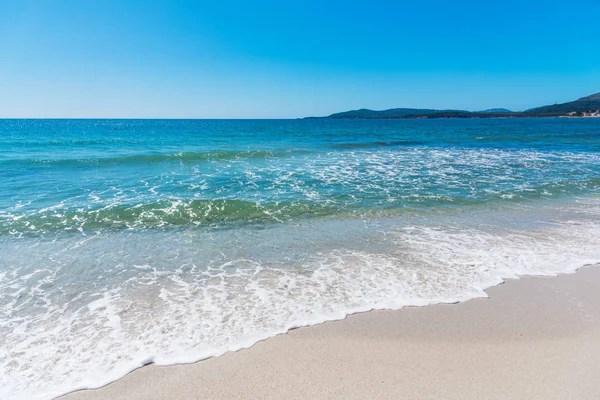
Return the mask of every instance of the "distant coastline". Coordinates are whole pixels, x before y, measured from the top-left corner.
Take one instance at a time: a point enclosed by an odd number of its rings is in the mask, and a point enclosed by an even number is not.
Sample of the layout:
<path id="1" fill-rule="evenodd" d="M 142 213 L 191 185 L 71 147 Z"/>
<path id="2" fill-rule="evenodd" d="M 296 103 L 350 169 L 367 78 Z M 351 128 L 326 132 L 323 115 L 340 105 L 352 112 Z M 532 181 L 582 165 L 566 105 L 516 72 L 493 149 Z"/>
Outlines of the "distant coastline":
<path id="1" fill-rule="evenodd" d="M 336 113 L 323 117 L 307 117 L 310 118 L 341 119 L 420 119 L 443 118 L 520 118 L 553 117 L 586 118 L 600 118 L 600 92 L 595 94 L 588 96 L 566 103 L 542 106 L 523 111 L 514 112 L 504 108 L 497 108 L 480 111 L 473 111 L 449 109 L 444 110 L 430 109 L 398 108 L 376 111 L 378 110 L 363 109 L 353 110 Z"/>

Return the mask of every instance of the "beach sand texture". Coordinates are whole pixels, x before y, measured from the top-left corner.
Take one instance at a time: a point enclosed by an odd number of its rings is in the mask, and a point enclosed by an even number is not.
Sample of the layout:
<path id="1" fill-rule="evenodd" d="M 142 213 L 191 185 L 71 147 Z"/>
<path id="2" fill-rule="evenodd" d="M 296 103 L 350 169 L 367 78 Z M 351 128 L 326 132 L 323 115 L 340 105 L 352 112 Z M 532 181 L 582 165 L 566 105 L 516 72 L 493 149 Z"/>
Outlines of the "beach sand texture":
<path id="1" fill-rule="evenodd" d="M 525 278 L 488 289 L 489 297 L 457 304 L 407 308 L 397 311 L 376 311 L 349 316 L 347 319 L 299 329 L 259 343 L 248 349 L 187 365 L 144 367 L 101 389 L 77 392 L 64 396 L 64 400 L 126 399 L 445 399 L 600 399 L 600 267 L 585 267 L 575 274 L 546 278 Z"/>

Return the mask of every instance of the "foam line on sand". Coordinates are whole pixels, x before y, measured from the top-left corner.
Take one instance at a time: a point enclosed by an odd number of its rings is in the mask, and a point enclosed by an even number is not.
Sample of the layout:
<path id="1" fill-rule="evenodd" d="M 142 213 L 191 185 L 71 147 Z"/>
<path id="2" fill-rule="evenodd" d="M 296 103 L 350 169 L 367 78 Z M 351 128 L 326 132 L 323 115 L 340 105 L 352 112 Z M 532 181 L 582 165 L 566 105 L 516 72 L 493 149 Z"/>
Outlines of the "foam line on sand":
<path id="1" fill-rule="evenodd" d="M 599 399 L 600 393 L 600 267 L 584 267 L 575 274 L 514 280 L 488 290 L 489 297 L 451 305 L 443 304 L 424 307 L 410 307 L 397 311 L 374 311 L 350 316 L 346 319 L 298 329 L 256 344 L 252 348 L 187 365 L 162 366 L 148 365 L 101 389 L 76 392 L 65 396 L 63 400 L 137 399 L 327 399 Z"/>

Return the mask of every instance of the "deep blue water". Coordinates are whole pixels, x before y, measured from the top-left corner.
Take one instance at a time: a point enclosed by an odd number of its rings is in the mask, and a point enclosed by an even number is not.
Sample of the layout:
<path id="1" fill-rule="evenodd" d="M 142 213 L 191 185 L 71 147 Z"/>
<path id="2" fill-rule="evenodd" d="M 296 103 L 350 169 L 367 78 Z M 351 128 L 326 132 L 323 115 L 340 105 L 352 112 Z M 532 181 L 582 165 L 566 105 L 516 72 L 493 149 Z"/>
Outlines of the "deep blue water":
<path id="1" fill-rule="evenodd" d="M 571 272 L 585 264 L 599 261 L 600 205 L 600 119 L 558 119 L 310 120 L 0 120 L 0 338 L 0 398 L 49 398 L 72 389 L 102 385 L 147 362 L 168 363 L 193 361 L 243 347 L 293 327 L 339 318 L 353 312 L 468 299 L 484 295 L 483 289 L 516 275 Z"/>

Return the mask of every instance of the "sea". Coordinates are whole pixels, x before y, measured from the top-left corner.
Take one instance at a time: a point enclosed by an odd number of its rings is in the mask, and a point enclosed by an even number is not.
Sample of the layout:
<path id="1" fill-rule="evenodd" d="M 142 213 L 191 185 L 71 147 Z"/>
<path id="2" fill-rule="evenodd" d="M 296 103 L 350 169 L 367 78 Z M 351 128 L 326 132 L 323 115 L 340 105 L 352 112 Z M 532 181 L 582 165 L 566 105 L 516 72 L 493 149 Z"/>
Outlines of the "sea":
<path id="1" fill-rule="evenodd" d="M 462 301 L 487 296 L 484 289 L 521 276 L 553 276 L 600 262 L 600 119 L 538 119 L 300 120 L 136 120 L 0 119 L 0 399 L 50 399 L 77 389 L 101 387 L 146 364 L 190 363 L 244 348 L 293 328 L 342 319 L 352 313 Z"/>

